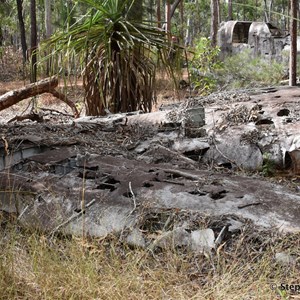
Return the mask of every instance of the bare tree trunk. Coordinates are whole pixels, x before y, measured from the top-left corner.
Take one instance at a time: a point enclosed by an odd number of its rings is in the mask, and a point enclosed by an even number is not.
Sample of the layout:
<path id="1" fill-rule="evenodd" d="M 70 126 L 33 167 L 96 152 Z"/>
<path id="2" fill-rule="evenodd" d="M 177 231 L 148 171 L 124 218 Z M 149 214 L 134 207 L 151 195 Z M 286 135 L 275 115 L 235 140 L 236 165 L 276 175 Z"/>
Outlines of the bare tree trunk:
<path id="1" fill-rule="evenodd" d="M 289 79 L 289 85 L 292 86 L 296 86 L 296 78 L 297 58 L 297 11 L 298 9 L 297 4 L 297 0 L 291 0 L 290 21 L 290 29 L 291 41 L 290 58 Z"/>
<path id="2" fill-rule="evenodd" d="M 283 17 L 282 16 L 283 22 L 279 23 L 281 24 L 281 27 L 282 25 L 285 31 L 286 29 L 286 22 L 285 9 L 284 0 L 282 0 L 282 4 L 281 2 L 282 5 L 281 14 Z"/>
<path id="3" fill-rule="evenodd" d="M 171 32 L 171 7 L 170 0 L 166 0 L 165 16 L 166 28 L 166 32 L 169 33 Z"/>
<path id="4" fill-rule="evenodd" d="M 228 0 L 228 20 L 233 20 L 233 15 L 232 4 L 232 0 Z"/>
<path id="5" fill-rule="evenodd" d="M 268 23 L 269 21 L 268 11 L 267 4 L 267 0 L 264 0 L 264 22 Z"/>
<path id="6" fill-rule="evenodd" d="M 183 41 L 184 37 L 183 25 L 184 23 L 184 3 L 182 0 L 180 3 L 180 24 L 181 22 L 180 31 L 180 38 L 181 42 Z"/>
<path id="7" fill-rule="evenodd" d="M 272 10 L 273 6 L 273 0 L 270 0 L 269 7 L 269 22 L 270 22 L 274 21 L 272 19 L 272 14 L 273 8 Z"/>
<path id="8" fill-rule="evenodd" d="M 27 60 L 27 48 L 26 37 L 24 21 L 23 16 L 23 0 L 17 0 L 17 8 L 19 25 L 21 40 L 22 51 L 23 57 L 23 62 L 24 64 Z"/>
<path id="9" fill-rule="evenodd" d="M 52 34 L 52 29 L 51 10 L 51 0 L 44 0 L 45 12 L 45 35 L 46 39 L 50 38 Z M 49 76 L 51 68 L 51 58 L 49 58 L 46 63 L 46 75 Z M 50 53 L 45 53 L 48 54 Z"/>
<path id="10" fill-rule="evenodd" d="M 37 56 L 36 52 L 37 48 L 37 34 L 36 15 L 36 2 L 35 0 L 31 0 L 30 4 L 30 8 L 31 28 L 31 70 L 30 79 L 31 83 L 36 82 L 37 78 Z"/>
<path id="11" fill-rule="evenodd" d="M 53 30 L 52 29 L 51 10 L 51 0 L 44 0 L 45 12 L 45 30 L 46 38 L 49 38 L 52 34 Z"/>
<path id="12" fill-rule="evenodd" d="M 161 28 L 162 27 L 161 20 L 161 0 L 157 0 L 157 20 L 158 28 Z"/>
<path id="13" fill-rule="evenodd" d="M 216 46 L 217 44 L 217 40 L 218 22 L 218 18 L 219 20 L 218 13 L 218 0 L 211 0 L 211 33 L 210 31 L 211 44 L 212 46 Z"/>
<path id="14" fill-rule="evenodd" d="M 172 18 L 176 9 L 181 2 L 182 4 L 182 0 L 175 0 L 173 4 L 171 6 L 170 14 L 170 18 Z"/>
<path id="15" fill-rule="evenodd" d="M 221 22 L 221 11 L 220 0 L 217 0 L 217 4 L 218 16 L 218 26 Z"/>
<path id="16" fill-rule="evenodd" d="M 259 15 L 258 14 L 258 0 L 255 0 L 255 4 L 256 8 L 255 13 L 255 19 L 258 19 Z"/>
<path id="17" fill-rule="evenodd" d="M 191 45 L 191 25 L 192 21 L 191 20 L 191 16 L 189 16 L 187 22 L 186 30 L 185 39 L 185 43 L 184 41 L 185 46 L 187 46 Z"/>

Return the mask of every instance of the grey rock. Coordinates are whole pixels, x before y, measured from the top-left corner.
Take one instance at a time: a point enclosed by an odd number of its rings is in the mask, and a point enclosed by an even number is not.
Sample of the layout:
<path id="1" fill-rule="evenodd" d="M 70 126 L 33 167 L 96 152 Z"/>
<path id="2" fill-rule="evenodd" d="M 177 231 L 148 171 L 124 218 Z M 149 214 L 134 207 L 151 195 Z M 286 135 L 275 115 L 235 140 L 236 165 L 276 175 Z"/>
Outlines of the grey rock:
<path id="1" fill-rule="evenodd" d="M 208 228 L 208 229 L 197 230 L 191 232 L 191 248 L 193 251 L 200 252 L 209 251 L 215 247 L 215 236 L 213 230 Z"/>
<path id="2" fill-rule="evenodd" d="M 148 150 L 150 146 L 150 142 L 147 140 L 141 143 L 135 148 L 135 152 L 138 154 L 141 154 Z"/>
<path id="3" fill-rule="evenodd" d="M 177 228 L 172 231 L 167 232 L 158 238 L 155 242 L 155 246 L 165 249 L 185 246 L 189 246 L 191 241 L 190 235 L 184 228 L 180 227 L 178 228 Z"/>
<path id="4" fill-rule="evenodd" d="M 202 139 L 196 138 L 192 139 L 187 139 L 179 140 L 175 141 L 172 148 L 173 148 L 173 150 L 183 153 L 185 152 L 196 151 L 202 150 L 210 148 L 210 146 L 207 141 Z"/>
<path id="5" fill-rule="evenodd" d="M 244 225 L 242 222 L 235 220 L 230 220 L 230 224 L 232 224 L 228 227 L 228 231 L 234 233 L 240 231 Z"/>
<path id="6" fill-rule="evenodd" d="M 205 162 L 220 165 L 231 163 L 233 167 L 237 166 L 245 170 L 253 171 L 258 170 L 262 167 L 263 163 L 263 156 L 260 150 L 256 145 L 252 144 L 247 144 L 245 145 L 241 144 L 238 138 L 230 139 L 231 140 L 221 141 L 218 145 L 217 143 L 206 152 L 203 158 Z"/>
<path id="7" fill-rule="evenodd" d="M 293 256 L 284 252 L 279 252 L 275 254 L 275 258 L 276 262 L 282 265 L 288 266 L 286 265 L 292 265 L 296 263 L 296 258 Z"/>
<path id="8" fill-rule="evenodd" d="M 135 230 L 134 228 L 128 236 L 127 235 L 126 242 L 130 245 L 137 247 L 145 248 L 146 244 L 145 240 L 141 231 L 135 228 Z"/>

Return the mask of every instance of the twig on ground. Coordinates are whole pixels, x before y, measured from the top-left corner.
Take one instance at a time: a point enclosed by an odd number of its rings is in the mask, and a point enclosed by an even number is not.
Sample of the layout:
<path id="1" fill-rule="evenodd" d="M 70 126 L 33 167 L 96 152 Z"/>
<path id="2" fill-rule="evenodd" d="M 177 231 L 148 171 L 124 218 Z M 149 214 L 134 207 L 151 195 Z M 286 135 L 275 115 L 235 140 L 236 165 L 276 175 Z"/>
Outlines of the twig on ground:
<path id="1" fill-rule="evenodd" d="M 136 210 L 136 206 L 137 207 L 135 194 L 134 194 L 132 189 L 131 182 L 129 182 L 129 190 L 131 194 L 131 197 L 133 201 L 134 206 L 132 210 L 129 215 L 129 216 Z"/>
<path id="2" fill-rule="evenodd" d="M 200 180 L 200 177 L 198 175 L 194 175 L 186 172 L 178 171 L 180 170 L 168 169 L 160 169 L 166 173 L 171 173 L 169 174 L 177 175 L 183 177 L 187 179 L 198 181 Z"/>
<path id="3" fill-rule="evenodd" d="M 131 195 L 131 198 L 133 202 L 133 208 L 129 213 L 127 216 L 125 221 L 127 222 L 127 221 L 132 214 L 133 214 L 137 207 L 136 198 L 134 192 L 133 193 L 131 182 L 129 182 L 129 191 Z M 124 231 L 126 227 L 124 225 L 124 227 L 121 232 L 120 234 L 119 241 L 121 241 L 123 237 Z"/>
<path id="4" fill-rule="evenodd" d="M 228 227 L 230 226 L 226 225 L 222 228 L 222 229 L 215 241 L 215 248 L 217 248 L 222 242 L 225 236 L 228 231 Z"/>
<path id="5" fill-rule="evenodd" d="M 179 182 L 171 180 L 163 179 L 165 180 L 161 180 L 164 182 L 173 184 L 180 185 L 184 186 L 185 184 L 183 182 Z"/>
<path id="6" fill-rule="evenodd" d="M 181 154 L 177 152 L 171 150 L 161 145 L 156 145 L 155 148 L 159 150 L 159 149 L 166 152 L 166 153 L 170 154 L 171 157 L 175 157 L 179 160 L 187 163 L 196 169 L 198 168 L 198 163 L 195 161 L 189 158 L 188 158 Z"/>
<path id="7" fill-rule="evenodd" d="M 60 114 L 64 116 L 71 117 L 73 117 L 73 115 L 65 113 L 62 112 L 55 109 L 45 108 L 38 108 L 43 111 L 47 111 L 56 113 Z"/>
<path id="8" fill-rule="evenodd" d="M 243 205 L 238 206 L 238 209 L 247 208 L 245 207 L 254 206 L 260 205 L 263 203 L 259 202 L 253 202 L 255 203 L 250 203 Z"/>
<path id="9" fill-rule="evenodd" d="M 29 207 L 29 205 L 27 205 L 20 214 L 17 219 L 18 220 L 20 220 Z"/>
<path id="10" fill-rule="evenodd" d="M 92 199 L 89 203 L 85 205 L 83 210 L 82 210 L 78 213 L 74 214 L 69 218 L 67 220 L 60 224 L 52 230 L 51 235 L 52 238 L 56 232 L 60 229 L 68 224 L 72 221 L 80 217 L 85 213 L 86 209 L 93 205 L 96 201 L 96 199 Z"/>

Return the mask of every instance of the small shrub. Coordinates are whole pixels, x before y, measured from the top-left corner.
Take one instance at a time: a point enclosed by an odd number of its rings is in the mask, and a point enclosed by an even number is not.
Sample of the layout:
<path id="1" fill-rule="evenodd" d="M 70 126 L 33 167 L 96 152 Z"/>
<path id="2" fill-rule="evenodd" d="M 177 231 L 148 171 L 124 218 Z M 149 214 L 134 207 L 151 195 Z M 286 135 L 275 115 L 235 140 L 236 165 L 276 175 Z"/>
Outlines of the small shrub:
<path id="1" fill-rule="evenodd" d="M 217 83 L 217 79 L 214 74 L 217 69 L 221 68 L 222 64 L 218 59 L 218 56 L 220 51 L 219 47 L 212 47 L 209 38 L 202 38 L 195 42 L 194 56 L 192 60 L 191 65 L 189 70 L 191 75 L 191 82 L 194 88 L 200 90 L 201 94 L 208 94 L 213 91 L 216 87 Z"/>
<path id="2" fill-rule="evenodd" d="M 268 153 L 264 153 L 263 156 L 263 163 L 262 172 L 263 176 L 269 177 L 274 175 L 275 169 L 275 165 L 274 161 L 270 159 L 270 154 Z"/>
<path id="3" fill-rule="evenodd" d="M 261 57 L 252 58 L 253 57 L 248 49 L 240 53 L 226 58 L 224 61 L 222 70 L 220 70 L 218 76 L 220 85 L 226 86 L 227 89 L 246 88 L 269 85 L 278 84 L 284 77 L 286 68 L 283 63 L 279 63 L 275 61 L 270 61 Z"/>

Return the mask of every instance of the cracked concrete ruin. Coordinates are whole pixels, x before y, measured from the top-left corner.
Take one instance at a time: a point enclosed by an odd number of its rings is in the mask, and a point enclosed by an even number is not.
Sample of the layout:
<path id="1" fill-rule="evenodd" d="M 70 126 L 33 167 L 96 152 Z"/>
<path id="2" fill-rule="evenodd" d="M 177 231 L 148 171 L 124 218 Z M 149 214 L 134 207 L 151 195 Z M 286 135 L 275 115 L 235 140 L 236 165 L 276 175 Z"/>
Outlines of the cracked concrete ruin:
<path id="1" fill-rule="evenodd" d="M 86 117 L 64 124 L 3 124 L 1 128 L 0 191 L 0 210 L 12 214 L 24 226 L 41 230 L 54 234 L 60 232 L 68 234 L 99 236 L 116 233 L 136 244 L 143 245 L 150 243 L 142 232 L 150 218 L 157 218 L 150 224 L 160 224 L 160 230 L 168 231 L 180 228 L 192 233 L 186 236 L 185 232 L 175 232 L 194 247 L 198 242 L 191 239 L 200 234 L 191 226 L 196 219 L 209 217 L 225 219 L 226 226 L 232 226 L 237 222 L 244 223 L 249 221 L 263 228 L 277 228 L 283 231 L 300 231 L 300 196 L 298 187 L 300 167 L 299 107 L 300 93 L 298 88 L 281 88 L 239 93 L 216 94 L 206 97 L 190 99 L 175 108 L 148 114 L 118 115 L 104 118 Z M 285 184 L 261 176 L 258 172 L 265 164 L 266 159 L 285 173 Z M 184 218 L 174 227 L 169 226 L 167 221 L 175 216 Z M 188 129 L 193 128 L 192 138 Z"/>
<path id="2" fill-rule="evenodd" d="M 221 57 L 225 57 L 229 54 L 236 54 L 246 49 L 250 50 L 253 56 L 261 56 L 270 59 L 274 59 L 280 62 L 284 60 L 287 62 L 288 57 L 283 55 L 283 50 L 289 50 L 290 42 L 289 32 L 281 30 L 272 24 L 263 22 L 237 21 L 229 21 L 221 24 L 221 25 L 218 31 L 218 42 L 221 52 Z"/>

